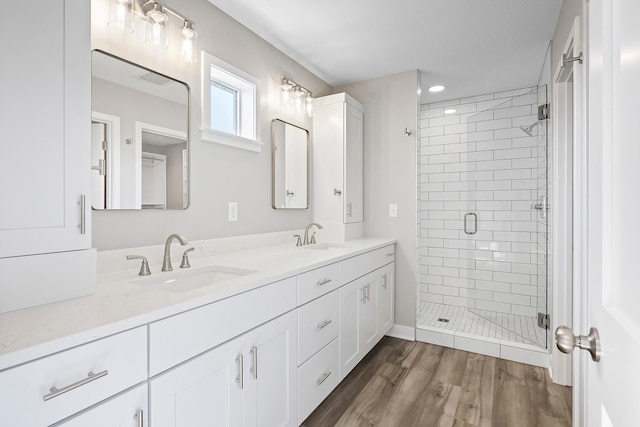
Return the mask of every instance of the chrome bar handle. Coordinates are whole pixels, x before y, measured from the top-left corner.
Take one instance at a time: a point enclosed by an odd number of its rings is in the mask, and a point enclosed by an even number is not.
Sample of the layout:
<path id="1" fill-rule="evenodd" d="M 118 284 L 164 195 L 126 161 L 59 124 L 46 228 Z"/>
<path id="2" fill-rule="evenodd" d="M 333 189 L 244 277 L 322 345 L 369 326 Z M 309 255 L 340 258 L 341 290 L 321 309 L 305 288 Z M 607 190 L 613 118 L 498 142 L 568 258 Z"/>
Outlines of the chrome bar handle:
<path id="1" fill-rule="evenodd" d="M 473 212 L 469 212 L 464 215 L 463 226 L 464 224 L 464 233 L 468 235 L 472 235 L 477 233 L 478 229 L 477 224 L 477 216 L 478 215 Z M 470 215 L 474 217 L 474 229 L 473 231 L 469 231 L 467 226 L 468 222 L 467 219 Z"/>
<path id="2" fill-rule="evenodd" d="M 235 382 L 239 383 L 240 389 L 243 389 L 244 384 L 243 383 L 243 375 L 244 371 L 243 362 L 243 356 L 244 355 L 240 354 L 236 357 L 235 362 L 239 364 L 239 374 L 237 378 L 236 376 Z"/>
<path id="3" fill-rule="evenodd" d="M 97 373 L 89 372 L 87 378 L 78 381 L 66 386 L 59 389 L 54 386 L 50 388 L 50 393 L 43 396 L 43 400 L 47 401 L 67 392 L 82 386 L 105 376 L 108 375 L 108 370 L 104 370 Z"/>
<path id="4" fill-rule="evenodd" d="M 324 279 L 324 280 L 317 282 L 318 287 L 319 286 L 322 286 L 331 282 L 333 280 L 331 279 Z"/>
<path id="5" fill-rule="evenodd" d="M 371 284 L 369 283 L 368 282 L 365 288 L 366 288 L 366 297 L 367 301 L 370 301 L 370 294 Z"/>
<path id="6" fill-rule="evenodd" d="M 258 350 L 256 346 L 253 346 L 250 351 L 250 353 L 253 357 L 253 366 L 250 370 L 253 374 L 255 379 L 259 378 L 258 377 Z"/>
<path id="7" fill-rule="evenodd" d="M 352 203 L 350 202 L 351 203 L 347 203 L 347 213 L 346 213 L 348 217 L 352 217 Z"/>
<path id="8" fill-rule="evenodd" d="M 141 409 L 139 409 L 134 416 L 134 417 L 137 421 L 137 427 L 144 427 L 144 419 L 143 410 Z"/>
<path id="9" fill-rule="evenodd" d="M 366 293 L 365 286 L 364 286 L 360 288 L 360 290 L 362 294 L 362 298 L 359 300 L 364 304 L 366 304 Z"/>
<path id="10" fill-rule="evenodd" d="M 106 175 L 105 160 L 103 159 L 98 159 L 98 165 L 94 166 L 92 164 L 91 169 L 92 170 L 97 170 L 99 176 L 104 176 Z"/>
<path id="11" fill-rule="evenodd" d="M 78 226 L 82 235 L 86 234 L 86 195 L 82 194 L 78 203 L 80 207 L 81 212 L 80 213 L 80 223 Z"/>
<path id="12" fill-rule="evenodd" d="M 334 195 L 342 195 L 342 191 L 336 188 L 334 188 L 333 193 L 334 191 Z"/>
<path id="13" fill-rule="evenodd" d="M 320 329 L 322 329 L 328 325 L 332 323 L 332 320 L 328 320 L 330 319 L 326 320 L 317 324 L 317 328 Z"/>
<path id="14" fill-rule="evenodd" d="M 286 196 L 288 197 L 292 197 L 294 196 L 294 192 L 289 190 L 286 190 Z"/>
<path id="15" fill-rule="evenodd" d="M 327 371 L 323 373 L 316 381 L 318 385 L 321 385 L 332 373 L 331 371 Z"/>
<path id="16" fill-rule="evenodd" d="M 382 286 L 386 291 L 387 287 L 387 273 L 386 273 L 381 277 L 383 277 L 383 281 Z"/>

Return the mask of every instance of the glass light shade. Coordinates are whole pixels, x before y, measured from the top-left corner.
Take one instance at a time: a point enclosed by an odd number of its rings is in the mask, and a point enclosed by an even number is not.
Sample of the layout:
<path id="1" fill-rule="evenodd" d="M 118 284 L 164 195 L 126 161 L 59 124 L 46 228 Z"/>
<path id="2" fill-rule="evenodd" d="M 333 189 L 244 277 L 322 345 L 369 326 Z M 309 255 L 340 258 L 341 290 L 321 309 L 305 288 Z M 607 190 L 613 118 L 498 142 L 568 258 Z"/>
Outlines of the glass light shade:
<path id="1" fill-rule="evenodd" d="M 292 87 L 290 83 L 285 79 L 283 78 L 281 86 L 282 98 L 285 102 L 289 101 L 291 96 L 291 91 Z"/>
<path id="2" fill-rule="evenodd" d="M 127 34 L 132 34 L 134 30 L 133 28 L 134 10 L 133 0 L 111 0 L 109 3 L 109 17 L 107 25 L 110 29 Z"/>
<path id="3" fill-rule="evenodd" d="M 312 117 L 313 115 L 313 104 L 312 106 L 313 99 L 309 93 L 306 98 L 306 113 L 308 117 Z"/>
<path id="4" fill-rule="evenodd" d="M 180 58 L 181 57 L 185 63 L 194 63 L 198 61 L 197 42 L 198 36 L 197 32 L 193 28 L 194 25 L 185 20 L 184 25 L 180 30 L 181 44 Z"/>
<path id="5" fill-rule="evenodd" d="M 168 48 L 168 30 L 169 22 L 168 17 L 162 10 L 162 6 L 156 3 L 152 9 L 146 13 L 147 20 L 145 40 L 147 44 L 157 47 Z"/>

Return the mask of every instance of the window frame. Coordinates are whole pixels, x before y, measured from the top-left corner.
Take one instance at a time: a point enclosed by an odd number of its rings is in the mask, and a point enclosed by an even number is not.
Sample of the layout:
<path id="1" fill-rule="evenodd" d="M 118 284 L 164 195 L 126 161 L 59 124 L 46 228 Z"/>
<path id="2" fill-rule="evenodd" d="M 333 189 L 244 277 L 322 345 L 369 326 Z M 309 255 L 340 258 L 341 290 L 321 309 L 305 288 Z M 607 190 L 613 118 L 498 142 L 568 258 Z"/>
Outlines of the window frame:
<path id="1" fill-rule="evenodd" d="M 256 152 L 261 152 L 263 144 L 260 138 L 260 80 L 240 69 L 202 50 L 202 64 L 201 77 L 202 123 L 200 130 L 202 140 Z M 211 127 L 211 85 L 212 81 L 238 91 L 238 126 L 236 135 L 216 130 Z"/>

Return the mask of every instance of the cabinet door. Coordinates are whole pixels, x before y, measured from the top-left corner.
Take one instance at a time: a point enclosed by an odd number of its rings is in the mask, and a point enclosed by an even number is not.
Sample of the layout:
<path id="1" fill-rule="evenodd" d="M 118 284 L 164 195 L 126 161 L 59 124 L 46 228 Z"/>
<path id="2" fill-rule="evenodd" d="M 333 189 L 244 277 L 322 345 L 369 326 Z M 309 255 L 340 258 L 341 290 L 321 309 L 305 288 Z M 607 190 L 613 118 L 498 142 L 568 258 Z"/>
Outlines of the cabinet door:
<path id="1" fill-rule="evenodd" d="M 359 314 L 359 324 L 361 345 L 360 345 L 362 353 L 360 359 L 372 349 L 378 341 L 379 337 L 378 320 L 378 281 L 377 273 L 371 273 L 363 277 L 364 281 L 364 302 Z"/>
<path id="2" fill-rule="evenodd" d="M 259 327 L 247 333 L 244 337 L 245 375 L 245 426 L 261 426 L 270 427 L 297 426 L 297 316 L 294 310 Z"/>
<path id="3" fill-rule="evenodd" d="M 391 263 L 380 269 L 378 280 L 378 326 L 379 338 L 382 338 L 394 325 L 394 270 L 395 263 Z"/>
<path id="4" fill-rule="evenodd" d="M 339 309 L 340 343 L 340 381 L 346 376 L 360 360 L 362 352 L 360 334 L 360 325 L 361 311 L 364 306 L 365 296 L 365 282 L 362 277 L 340 288 L 339 293 L 340 305 Z"/>
<path id="5" fill-rule="evenodd" d="M 147 384 L 146 383 L 129 391 L 98 405 L 91 409 L 77 416 L 71 418 L 55 426 L 57 427 L 84 427 L 88 426 L 95 427 L 144 427 L 148 426 L 147 411 Z"/>
<path id="6" fill-rule="evenodd" d="M 243 426 L 243 389 L 246 385 L 247 378 L 243 374 L 243 363 L 246 367 L 247 360 L 242 354 L 242 338 L 237 338 L 206 353 L 151 380 L 150 393 L 150 410 L 151 422 L 154 427 L 189 427 L 206 425 L 213 426 Z"/>
<path id="7" fill-rule="evenodd" d="M 0 212 L 0 258 L 24 255 L 83 249 L 90 248 L 90 110 L 90 2 L 85 0 L 49 0 L 38 4 L 36 14 L 32 3 L 23 1 L 3 2 L 0 18 L 0 73 L 0 142 L 3 154 L 0 158 L 0 198 L 2 205 Z M 78 228 L 81 221 L 80 195 L 86 195 L 84 207 L 85 235 Z M 24 21 L 15 17 L 28 17 L 30 28 L 46 29 L 46 36 L 40 31 L 24 31 Z"/>
<path id="8" fill-rule="evenodd" d="M 343 218 L 345 223 L 355 223 L 363 221 L 363 113 L 349 104 L 345 104 L 344 151 L 344 195 Z"/>

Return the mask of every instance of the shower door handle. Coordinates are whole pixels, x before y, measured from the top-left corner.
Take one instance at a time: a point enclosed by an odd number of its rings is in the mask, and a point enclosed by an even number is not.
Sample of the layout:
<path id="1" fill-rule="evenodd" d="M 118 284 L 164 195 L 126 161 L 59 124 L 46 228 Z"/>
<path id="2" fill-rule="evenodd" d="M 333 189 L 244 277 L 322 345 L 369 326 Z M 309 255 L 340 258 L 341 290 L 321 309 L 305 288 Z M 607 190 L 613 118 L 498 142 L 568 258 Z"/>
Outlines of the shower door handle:
<path id="1" fill-rule="evenodd" d="M 548 209 L 548 201 L 547 196 L 542 196 L 540 199 L 540 203 L 539 203 L 532 205 L 533 209 L 540 210 L 540 217 L 542 218 L 546 218 Z"/>
<path id="2" fill-rule="evenodd" d="M 464 232 L 465 234 L 470 235 L 476 234 L 478 229 L 477 224 L 477 214 L 476 214 L 472 212 L 469 212 L 464 215 Z M 471 216 L 473 216 L 474 220 L 474 226 L 473 231 L 469 231 L 468 228 L 468 223 L 467 218 Z"/>

